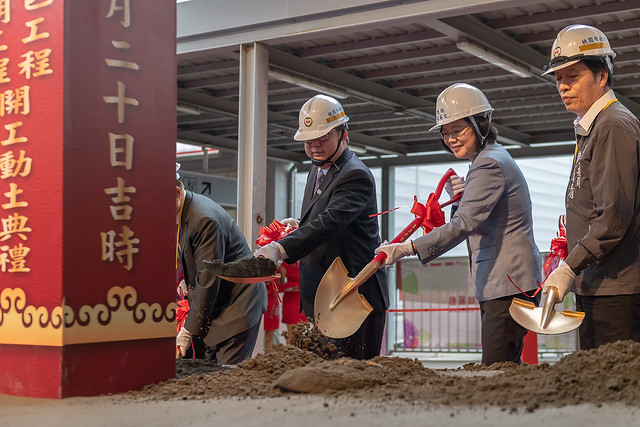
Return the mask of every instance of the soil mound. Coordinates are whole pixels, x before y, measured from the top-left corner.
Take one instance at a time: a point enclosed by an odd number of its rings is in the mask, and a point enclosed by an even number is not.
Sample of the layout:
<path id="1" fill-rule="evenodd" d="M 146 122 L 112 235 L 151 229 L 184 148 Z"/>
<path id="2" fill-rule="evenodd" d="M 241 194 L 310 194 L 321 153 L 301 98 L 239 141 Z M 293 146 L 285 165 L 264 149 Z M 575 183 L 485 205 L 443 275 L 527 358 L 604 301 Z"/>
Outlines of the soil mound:
<path id="1" fill-rule="evenodd" d="M 415 404 L 438 405 L 495 406 L 515 411 L 522 407 L 531 412 L 540 407 L 557 407 L 587 403 L 598 405 L 607 402 L 635 406 L 640 398 L 640 343 L 629 341 L 620 341 L 592 350 L 574 352 L 553 365 L 548 364 L 519 366 L 511 363 L 487 365 L 470 364 L 455 370 L 432 370 L 424 367 L 418 360 L 390 357 L 377 357 L 369 361 L 348 359 L 326 360 L 315 353 L 292 346 L 277 345 L 273 353 L 263 354 L 243 362 L 234 368 L 216 366 L 207 361 L 182 359 L 177 361 L 178 378 L 121 395 L 128 399 L 160 400 L 181 399 L 213 399 L 223 397 L 249 398 L 283 396 L 293 393 L 306 393 L 371 401 L 397 399 Z"/>

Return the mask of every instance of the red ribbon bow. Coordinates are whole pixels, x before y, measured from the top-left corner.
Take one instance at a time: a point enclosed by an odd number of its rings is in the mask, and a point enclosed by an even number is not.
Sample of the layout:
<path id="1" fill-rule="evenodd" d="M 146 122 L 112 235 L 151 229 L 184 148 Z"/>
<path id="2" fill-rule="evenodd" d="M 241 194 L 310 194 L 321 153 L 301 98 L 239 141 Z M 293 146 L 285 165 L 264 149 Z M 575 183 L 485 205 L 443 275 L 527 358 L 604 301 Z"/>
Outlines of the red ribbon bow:
<path id="1" fill-rule="evenodd" d="M 274 219 L 268 227 L 264 227 L 264 226 L 260 228 L 259 236 L 256 241 L 256 244 L 261 247 L 266 245 L 274 241 L 278 241 L 297 228 L 289 225 L 286 226 Z"/>
<path id="2" fill-rule="evenodd" d="M 421 226 L 425 235 L 435 228 L 445 224 L 445 215 L 434 193 L 431 193 L 429 196 L 425 205 L 423 205 L 417 201 L 417 197 L 414 195 L 414 203 L 411 210 L 411 212 L 417 217 L 421 218 L 420 228 Z"/>

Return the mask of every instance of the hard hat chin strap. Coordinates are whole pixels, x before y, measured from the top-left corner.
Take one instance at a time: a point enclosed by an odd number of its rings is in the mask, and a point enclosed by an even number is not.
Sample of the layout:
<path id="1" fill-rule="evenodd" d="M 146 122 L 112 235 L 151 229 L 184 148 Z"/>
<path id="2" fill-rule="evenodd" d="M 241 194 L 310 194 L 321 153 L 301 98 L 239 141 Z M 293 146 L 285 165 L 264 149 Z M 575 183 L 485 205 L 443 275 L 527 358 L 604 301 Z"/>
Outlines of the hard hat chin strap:
<path id="1" fill-rule="evenodd" d="M 480 146 L 482 147 L 484 145 L 485 141 L 489 134 L 491 129 L 491 116 L 493 112 L 489 111 L 484 113 L 486 118 L 487 118 L 488 124 L 485 134 L 482 134 L 474 116 L 470 116 L 468 117 L 480 141 Z"/>
<path id="2" fill-rule="evenodd" d="M 324 165 L 328 163 L 330 163 L 334 164 L 334 162 L 330 160 L 334 157 L 337 152 L 339 148 L 343 138 L 345 130 L 343 129 L 340 134 L 336 148 L 334 151 L 327 159 L 323 160 L 311 159 L 311 163 L 314 165 L 319 167 Z"/>

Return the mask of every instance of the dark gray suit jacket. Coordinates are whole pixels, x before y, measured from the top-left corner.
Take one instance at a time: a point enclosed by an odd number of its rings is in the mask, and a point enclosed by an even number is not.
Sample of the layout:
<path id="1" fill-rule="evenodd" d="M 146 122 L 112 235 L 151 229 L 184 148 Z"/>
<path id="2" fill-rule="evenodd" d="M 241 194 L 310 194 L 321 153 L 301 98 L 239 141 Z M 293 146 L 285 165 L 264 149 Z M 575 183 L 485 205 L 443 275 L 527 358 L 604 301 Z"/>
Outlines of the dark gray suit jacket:
<path id="1" fill-rule="evenodd" d="M 213 346 L 246 330 L 260 321 L 267 305 L 267 293 L 264 283 L 252 284 L 237 284 L 222 280 L 210 273 L 203 260 L 219 259 L 225 262 L 231 262 L 244 257 L 251 257 L 252 253 L 242 233 L 228 213 L 219 205 L 207 197 L 187 191 L 180 224 L 180 252 L 190 307 L 189 314 L 185 324 L 185 329 L 202 338 L 208 346 Z"/>
<path id="2" fill-rule="evenodd" d="M 328 170 L 317 192 L 313 193 L 318 168 L 314 165 L 309 173 L 304 194 L 299 228 L 279 241 L 287 253 L 289 263 L 300 260 L 301 301 L 304 312 L 307 316 L 313 316 L 313 308 L 316 291 L 324 274 L 335 259 L 340 256 L 351 278 L 356 276 L 359 271 L 375 257 L 374 250 L 381 244 L 377 218 L 368 216 L 377 212 L 375 182 L 370 170 L 347 147 L 340 157 Z M 358 289 L 376 312 L 385 312 L 389 305 L 389 300 L 386 273 L 384 269 L 380 269 Z"/>
<path id="3" fill-rule="evenodd" d="M 528 186 L 520 170 L 510 155 L 499 143 L 488 143 L 473 160 L 466 178 L 465 188 L 458 208 L 450 222 L 415 240 L 414 243 L 422 262 L 426 263 L 445 253 L 466 239 L 469 253 L 471 275 L 476 287 L 476 298 L 483 301 L 516 294 L 520 292 L 508 281 L 507 274 L 524 292 L 537 288 L 536 281 L 541 281 L 541 258 L 534 239 L 531 201 Z"/>

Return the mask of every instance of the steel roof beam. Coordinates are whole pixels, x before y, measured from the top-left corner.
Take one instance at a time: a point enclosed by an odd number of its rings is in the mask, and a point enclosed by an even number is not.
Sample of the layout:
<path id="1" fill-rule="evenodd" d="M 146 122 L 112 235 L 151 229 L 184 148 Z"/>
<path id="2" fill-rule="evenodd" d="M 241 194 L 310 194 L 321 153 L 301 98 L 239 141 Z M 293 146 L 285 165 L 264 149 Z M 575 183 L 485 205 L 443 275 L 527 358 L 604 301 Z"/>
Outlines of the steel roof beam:
<path id="1" fill-rule="evenodd" d="M 178 141 L 198 145 L 207 146 L 235 152 L 239 151 L 237 141 L 221 137 L 194 131 L 182 131 L 178 133 Z M 293 162 L 303 162 L 307 157 L 290 151 L 267 147 L 267 158 L 277 160 L 285 160 Z"/>
<path id="2" fill-rule="evenodd" d="M 461 53 L 455 45 L 446 45 L 444 46 L 408 50 L 399 52 L 393 52 L 348 59 L 332 61 L 330 65 L 332 69 L 355 68 L 361 66 L 367 66 L 377 64 L 388 64 L 394 62 L 440 55 L 457 54 Z"/>
<path id="3" fill-rule="evenodd" d="M 577 20 L 581 18 L 612 14 L 631 10 L 640 9 L 640 0 L 628 0 L 622 2 L 600 3 L 595 5 L 572 7 L 565 9 L 556 9 L 545 12 L 494 20 L 489 21 L 490 26 L 496 29 L 501 29 L 516 28 L 541 23 L 550 24 L 554 22 L 569 20 Z"/>
<path id="4" fill-rule="evenodd" d="M 548 57 L 521 43 L 508 36 L 502 32 L 494 29 L 483 23 L 477 18 L 470 15 L 447 18 L 442 18 L 440 22 L 479 41 L 499 53 L 508 56 L 529 67 L 534 74 L 535 78 L 545 81 L 554 86 L 553 77 L 549 78 L 538 76 L 543 72 L 542 68 L 548 61 Z M 637 103 L 625 97 L 621 94 L 617 93 L 618 99 L 636 115 L 640 115 L 640 104 Z M 439 31 L 443 31 L 441 27 L 437 27 Z"/>
<path id="5" fill-rule="evenodd" d="M 343 54 L 346 52 L 356 51 L 366 49 L 376 48 L 437 39 L 444 38 L 444 35 L 432 29 L 426 29 L 426 30 L 402 34 L 358 40 L 330 45 L 304 48 L 297 51 L 297 55 L 304 58 L 334 54 L 338 53 Z"/>
<path id="6" fill-rule="evenodd" d="M 177 67 L 177 72 L 178 76 L 188 76 L 197 74 L 208 73 L 213 71 L 228 70 L 237 70 L 239 66 L 239 60 L 219 60 L 214 62 L 208 62 L 204 64 L 181 66 Z"/>

